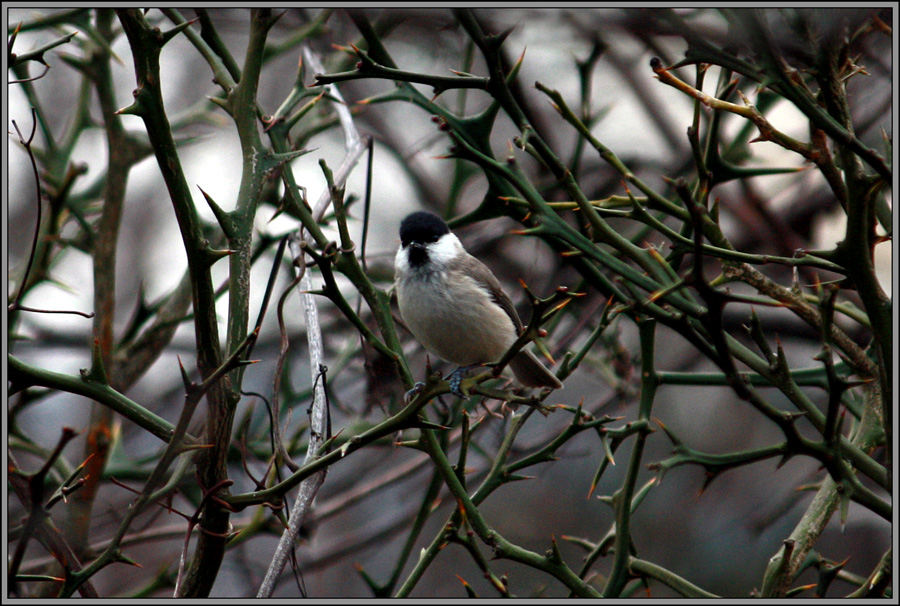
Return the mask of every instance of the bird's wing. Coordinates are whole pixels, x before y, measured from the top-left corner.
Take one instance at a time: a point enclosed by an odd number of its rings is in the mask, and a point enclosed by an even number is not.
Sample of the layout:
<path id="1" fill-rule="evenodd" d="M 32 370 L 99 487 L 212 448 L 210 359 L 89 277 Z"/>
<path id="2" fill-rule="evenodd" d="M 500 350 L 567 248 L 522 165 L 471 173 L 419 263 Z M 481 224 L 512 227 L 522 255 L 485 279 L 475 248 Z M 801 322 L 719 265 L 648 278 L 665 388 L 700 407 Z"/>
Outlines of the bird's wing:
<path id="1" fill-rule="evenodd" d="M 476 262 L 471 265 L 472 273 L 471 277 L 485 289 L 489 294 L 492 300 L 500 306 L 505 311 L 512 321 L 516 329 L 517 335 L 522 333 L 524 329 L 522 322 L 511 299 L 505 292 L 496 277 L 486 265 L 476 258 L 469 256 Z"/>

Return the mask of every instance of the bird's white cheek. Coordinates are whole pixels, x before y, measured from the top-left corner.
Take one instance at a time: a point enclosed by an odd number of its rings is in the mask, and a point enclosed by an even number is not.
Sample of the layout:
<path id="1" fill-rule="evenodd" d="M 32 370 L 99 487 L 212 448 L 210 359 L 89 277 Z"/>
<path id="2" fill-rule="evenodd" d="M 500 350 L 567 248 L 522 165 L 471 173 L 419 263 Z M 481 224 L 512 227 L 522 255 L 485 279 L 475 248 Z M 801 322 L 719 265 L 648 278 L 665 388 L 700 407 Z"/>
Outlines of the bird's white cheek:
<path id="1" fill-rule="evenodd" d="M 407 251 L 404 248 L 400 247 L 397 251 L 394 262 L 395 272 L 395 279 L 405 275 L 409 268 Z"/>
<path id="2" fill-rule="evenodd" d="M 429 260 L 437 268 L 444 269 L 461 254 L 465 254 L 464 248 L 458 239 L 453 233 L 443 235 L 437 242 L 428 245 Z"/>

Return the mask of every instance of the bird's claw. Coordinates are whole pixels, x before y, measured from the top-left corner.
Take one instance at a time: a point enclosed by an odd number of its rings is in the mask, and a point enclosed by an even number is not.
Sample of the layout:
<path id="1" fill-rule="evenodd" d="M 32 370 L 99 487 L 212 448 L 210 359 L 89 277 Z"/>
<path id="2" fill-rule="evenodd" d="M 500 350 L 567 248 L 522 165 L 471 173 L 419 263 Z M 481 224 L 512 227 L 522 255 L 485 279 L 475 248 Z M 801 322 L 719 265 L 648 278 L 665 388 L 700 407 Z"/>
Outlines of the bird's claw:
<path id="1" fill-rule="evenodd" d="M 413 399 L 417 395 L 422 392 L 423 388 L 425 387 L 425 383 L 421 382 L 416 382 L 413 387 L 413 388 L 406 392 L 404 399 L 405 404 L 409 404 Z"/>

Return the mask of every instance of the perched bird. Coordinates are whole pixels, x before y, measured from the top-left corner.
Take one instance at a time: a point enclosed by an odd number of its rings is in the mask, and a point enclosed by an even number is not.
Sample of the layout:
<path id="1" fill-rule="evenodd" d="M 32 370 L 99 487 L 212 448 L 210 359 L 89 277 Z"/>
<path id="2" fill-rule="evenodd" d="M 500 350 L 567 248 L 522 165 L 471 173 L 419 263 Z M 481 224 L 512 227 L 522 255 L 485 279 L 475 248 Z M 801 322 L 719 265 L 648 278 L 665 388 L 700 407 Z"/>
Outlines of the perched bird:
<path id="1" fill-rule="evenodd" d="M 451 390 L 458 395 L 462 374 L 474 367 L 498 362 L 516 340 L 524 328 L 512 302 L 488 267 L 466 251 L 459 240 L 440 217 L 430 212 L 414 212 L 402 221 L 399 232 L 401 243 L 395 258 L 395 281 L 400 313 L 404 321 L 417 340 L 432 354 L 459 367 L 451 376 Z M 508 363 L 519 383 L 527 387 L 562 388 L 562 383 L 531 352 L 522 349 Z"/>

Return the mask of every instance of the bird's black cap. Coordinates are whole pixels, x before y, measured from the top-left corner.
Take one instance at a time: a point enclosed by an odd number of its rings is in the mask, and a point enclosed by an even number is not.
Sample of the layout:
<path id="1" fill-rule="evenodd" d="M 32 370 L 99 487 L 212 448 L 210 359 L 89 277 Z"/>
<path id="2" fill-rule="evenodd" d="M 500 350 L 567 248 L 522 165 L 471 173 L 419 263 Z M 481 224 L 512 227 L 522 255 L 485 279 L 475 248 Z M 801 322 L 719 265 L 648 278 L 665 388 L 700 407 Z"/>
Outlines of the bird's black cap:
<path id="1" fill-rule="evenodd" d="M 399 231 L 402 246 L 405 247 L 412 243 L 416 243 L 425 244 L 434 242 L 450 231 L 448 226 L 441 218 L 434 214 L 426 211 L 420 211 L 409 214 L 401 223 Z"/>

